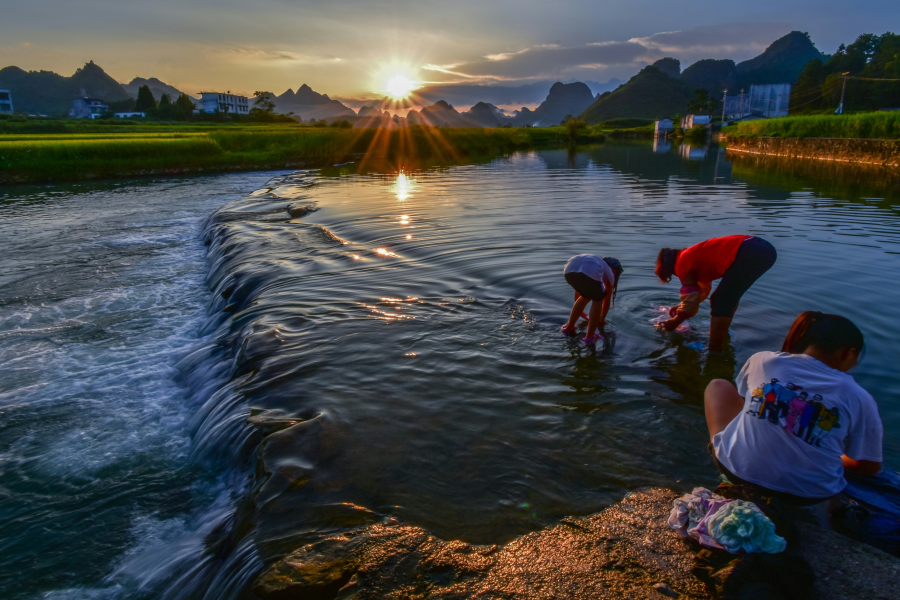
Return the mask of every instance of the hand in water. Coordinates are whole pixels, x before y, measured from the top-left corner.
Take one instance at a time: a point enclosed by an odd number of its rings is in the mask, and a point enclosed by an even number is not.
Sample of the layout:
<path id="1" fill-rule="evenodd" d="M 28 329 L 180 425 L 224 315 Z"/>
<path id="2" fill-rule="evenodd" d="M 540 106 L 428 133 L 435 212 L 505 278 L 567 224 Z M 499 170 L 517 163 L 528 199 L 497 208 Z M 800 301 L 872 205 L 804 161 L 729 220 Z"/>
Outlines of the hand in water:
<path id="1" fill-rule="evenodd" d="M 656 328 L 660 330 L 671 331 L 675 331 L 680 324 L 672 320 L 668 320 L 664 321 L 655 323 Z"/>

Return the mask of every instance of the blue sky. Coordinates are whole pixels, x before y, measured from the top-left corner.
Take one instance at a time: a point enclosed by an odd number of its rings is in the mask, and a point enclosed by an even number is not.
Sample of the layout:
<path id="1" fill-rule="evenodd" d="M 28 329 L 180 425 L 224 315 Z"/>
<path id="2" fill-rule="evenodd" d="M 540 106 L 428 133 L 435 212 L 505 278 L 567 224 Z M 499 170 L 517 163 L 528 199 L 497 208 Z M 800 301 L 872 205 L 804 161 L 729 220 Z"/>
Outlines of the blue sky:
<path id="1" fill-rule="evenodd" d="M 318 91 L 337 97 L 374 97 L 383 91 L 388 78 L 400 74 L 423 83 L 518 85 L 541 80 L 590 80 L 627 79 L 645 64 L 663 56 L 676 56 L 684 67 L 701 58 L 747 59 L 761 52 L 770 42 L 792 30 L 807 31 L 821 51 L 832 53 L 839 43 L 852 41 L 859 33 L 900 29 L 900 0 L 872 0 L 863 4 L 832 1 L 760 0 L 749 3 L 691 0 L 678 3 L 649 0 L 608 1 L 402 0 L 389 1 L 331 0 L 160 0 L 137 2 L 122 0 L 5 0 L 0 21 L 0 66 L 14 64 L 27 69 L 50 69 L 67 75 L 88 60 L 93 60 L 122 82 L 137 76 L 159 78 L 192 94 L 202 89 L 226 89 L 247 94 L 261 88 L 278 93 L 306 82 Z"/>

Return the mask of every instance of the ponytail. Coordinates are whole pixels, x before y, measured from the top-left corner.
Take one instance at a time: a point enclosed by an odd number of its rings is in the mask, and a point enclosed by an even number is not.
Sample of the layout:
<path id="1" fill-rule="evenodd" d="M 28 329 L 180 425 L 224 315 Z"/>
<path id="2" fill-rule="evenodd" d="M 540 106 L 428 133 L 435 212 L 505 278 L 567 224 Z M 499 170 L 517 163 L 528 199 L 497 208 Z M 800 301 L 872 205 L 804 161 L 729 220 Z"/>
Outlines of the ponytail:
<path id="1" fill-rule="evenodd" d="M 830 355 L 843 348 L 851 348 L 861 352 L 864 346 L 864 338 L 862 333 L 853 322 L 842 316 L 814 311 L 806 311 L 798 316 L 794 322 L 783 344 L 782 351 L 794 354 L 803 353 L 809 346 L 815 346 Z"/>
<path id="2" fill-rule="evenodd" d="M 677 250 L 668 248 L 662 248 L 658 255 L 655 273 L 662 283 L 668 283 L 674 274 L 678 257 L 681 250 Z"/>
<path id="3" fill-rule="evenodd" d="M 603 257 L 602 260 L 610 267 L 614 274 L 614 284 L 612 296 L 612 304 L 614 307 L 617 294 L 617 289 L 620 276 L 624 270 L 619 260 L 612 257 Z"/>

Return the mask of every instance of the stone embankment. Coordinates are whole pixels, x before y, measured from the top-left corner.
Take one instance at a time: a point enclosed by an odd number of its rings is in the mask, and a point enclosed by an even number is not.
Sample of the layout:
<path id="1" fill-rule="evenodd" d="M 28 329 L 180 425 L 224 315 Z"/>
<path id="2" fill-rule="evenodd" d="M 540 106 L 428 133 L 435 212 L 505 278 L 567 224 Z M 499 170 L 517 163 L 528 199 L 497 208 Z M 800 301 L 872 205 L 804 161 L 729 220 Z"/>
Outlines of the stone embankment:
<path id="1" fill-rule="evenodd" d="M 564 519 L 559 525 L 517 538 L 504 546 L 477 546 L 458 541 L 447 542 L 433 537 L 421 529 L 392 522 L 372 525 L 298 549 L 261 574 L 252 592 L 260 600 L 319 599 L 398 599 L 423 598 L 447 600 L 478 598 L 541 599 L 704 599 L 712 597 L 691 571 L 693 555 L 688 545 L 665 525 L 675 492 L 655 488 L 630 494 L 618 504 L 589 517 Z M 816 598 L 823 600 L 852 599 L 900 599 L 900 560 L 871 547 L 814 526 L 801 524 L 804 556 L 817 572 Z"/>
<path id="2" fill-rule="evenodd" d="M 727 152 L 796 158 L 895 167 L 900 167 L 900 141 L 892 140 L 837 138 L 790 138 L 768 137 L 740 137 L 726 136 Z"/>

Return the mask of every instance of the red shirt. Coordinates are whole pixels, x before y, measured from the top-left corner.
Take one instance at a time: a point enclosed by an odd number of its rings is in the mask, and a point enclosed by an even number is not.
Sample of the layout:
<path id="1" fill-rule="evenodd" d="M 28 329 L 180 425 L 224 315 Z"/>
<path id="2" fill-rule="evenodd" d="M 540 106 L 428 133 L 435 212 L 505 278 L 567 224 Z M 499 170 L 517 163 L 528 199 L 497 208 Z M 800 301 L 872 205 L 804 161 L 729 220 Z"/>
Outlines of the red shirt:
<path id="1" fill-rule="evenodd" d="M 748 235 L 731 235 L 707 240 L 694 245 L 680 252 L 675 267 L 675 274 L 683 281 L 689 272 L 693 271 L 701 288 L 708 287 L 711 282 L 721 278 L 734 261 L 739 246 L 746 240 L 754 236 Z"/>

